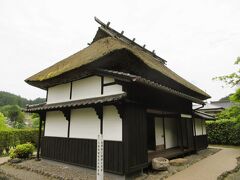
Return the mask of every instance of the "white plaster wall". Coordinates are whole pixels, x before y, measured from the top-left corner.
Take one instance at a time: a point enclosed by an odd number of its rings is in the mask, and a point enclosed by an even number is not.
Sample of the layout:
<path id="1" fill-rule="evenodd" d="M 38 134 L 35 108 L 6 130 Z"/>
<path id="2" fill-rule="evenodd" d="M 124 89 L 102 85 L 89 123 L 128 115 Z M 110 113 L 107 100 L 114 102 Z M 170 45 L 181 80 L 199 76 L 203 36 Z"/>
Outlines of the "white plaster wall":
<path id="1" fill-rule="evenodd" d="M 111 83 L 115 81 L 114 78 L 108 77 L 104 77 L 104 84 L 109 83 Z"/>
<path id="2" fill-rule="evenodd" d="M 164 136 L 163 125 L 163 118 L 157 117 L 155 119 L 155 133 L 156 145 L 160 145 L 164 144 L 164 138 L 163 134 Z"/>
<path id="3" fill-rule="evenodd" d="M 178 145 L 177 138 L 177 119 L 171 118 L 166 118 L 164 119 L 165 129 L 165 135 L 166 149 L 170 148 L 175 147 Z"/>
<path id="4" fill-rule="evenodd" d="M 103 136 L 104 140 L 122 141 L 122 119 L 121 119 L 115 106 L 104 106 L 103 111 Z"/>
<path id="5" fill-rule="evenodd" d="M 68 127 L 68 122 L 65 118 L 62 112 L 60 111 L 51 111 L 53 112 L 48 112 L 47 111 L 46 116 L 45 133 L 44 136 L 65 137 L 67 137 Z"/>
<path id="6" fill-rule="evenodd" d="M 104 86 L 103 93 L 102 95 L 101 92 L 101 77 L 97 76 L 92 76 L 80 80 L 74 81 L 72 83 L 72 96 L 71 100 L 77 100 L 91 98 L 110 95 L 124 93 L 122 90 L 122 86 L 118 84 L 106 86 Z M 58 86 L 50 87 L 48 90 L 48 95 L 47 102 L 48 104 L 55 103 L 70 101 L 70 91 L 71 83 L 65 83 L 67 84 L 56 85 Z M 104 83 L 107 83 L 114 82 L 114 78 L 104 77 Z"/>
<path id="7" fill-rule="evenodd" d="M 70 99 L 70 83 L 65 83 L 67 84 L 63 84 L 48 88 L 48 95 L 47 102 L 48 104 L 52 103 L 56 103 L 60 102 L 69 101 Z"/>
<path id="8" fill-rule="evenodd" d="M 92 108 L 83 108 L 81 109 L 76 109 L 71 111 L 70 135 L 69 136 L 73 138 L 94 139 L 97 139 L 97 137 L 100 131 L 100 121 L 94 109 Z"/>
<path id="9" fill-rule="evenodd" d="M 196 136 L 201 135 L 202 135 L 202 126 L 201 121 L 203 120 L 199 119 L 196 118 L 195 120 L 195 124 Z"/>
<path id="10" fill-rule="evenodd" d="M 192 118 L 192 115 L 188 114 L 181 114 L 181 117 L 184 118 Z"/>
<path id="11" fill-rule="evenodd" d="M 108 95 L 119 94 L 123 93 L 122 88 L 122 86 L 117 84 L 114 85 L 104 86 L 103 94 L 104 96 Z"/>
<path id="12" fill-rule="evenodd" d="M 202 120 L 203 131 L 203 135 L 204 135 L 208 134 L 206 132 L 206 125 L 205 120 Z"/>
<path id="13" fill-rule="evenodd" d="M 86 99 L 87 98 L 97 97 L 101 96 L 101 77 L 96 76 L 92 76 L 87 78 L 86 78 L 76 81 L 72 82 L 72 100 Z"/>

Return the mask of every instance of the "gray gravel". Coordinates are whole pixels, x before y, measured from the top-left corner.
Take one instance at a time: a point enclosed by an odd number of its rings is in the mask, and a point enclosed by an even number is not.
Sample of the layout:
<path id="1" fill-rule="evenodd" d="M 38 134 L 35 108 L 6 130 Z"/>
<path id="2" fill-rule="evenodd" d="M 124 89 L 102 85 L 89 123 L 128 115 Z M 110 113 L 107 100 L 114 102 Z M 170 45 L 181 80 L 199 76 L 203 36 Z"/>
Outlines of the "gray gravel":
<path id="1" fill-rule="evenodd" d="M 89 169 L 57 162 L 53 161 L 46 160 L 36 161 L 33 159 L 31 160 L 27 160 L 20 163 L 14 164 L 7 163 L 0 166 L 0 180 L 1 180 L 1 171 L 8 175 L 12 175 L 10 176 L 16 178 L 12 180 L 20 179 L 21 180 L 27 180 L 31 179 L 38 180 L 50 180 L 48 179 L 54 180 L 59 179 L 64 180 L 62 179 L 71 180 L 93 180 L 97 179 L 95 173 L 97 171 Z M 199 153 L 184 157 L 188 160 L 188 163 L 184 165 L 180 166 L 170 166 L 168 171 L 161 172 L 157 171 L 150 170 L 148 174 L 144 174 L 138 177 L 133 177 L 133 179 L 163 179 L 172 175 L 186 168 L 192 164 L 202 159 L 219 151 L 220 149 L 210 148 L 197 152 Z M 108 180 L 116 179 L 120 179 L 120 177 L 113 176 L 105 172 L 105 177 L 104 179 Z M 8 179 L 2 179 L 5 180 L 10 180 Z M 8 176 L 5 177 L 8 178 Z"/>
<path id="2" fill-rule="evenodd" d="M 16 164 L 12 164 L 13 167 L 19 169 L 26 171 L 30 171 L 39 174 L 43 175 L 46 177 L 55 179 L 59 179 L 64 180 L 62 179 L 71 180 L 95 180 L 96 178 L 96 171 L 91 169 L 83 168 L 76 166 L 66 164 L 54 161 L 46 160 L 36 161 L 34 159 L 30 160 L 24 161 L 23 162 Z M 108 180 L 112 179 L 116 179 L 116 177 L 108 174 L 109 173 L 105 173 L 104 179 Z"/>
<path id="3" fill-rule="evenodd" d="M 1 176 L 3 180 L 35 180 L 54 180 L 53 178 L 49 178 L 39 174 L 29 171 L 28 171 L 21 169 L 17 169 L 8 164 L 5 164 L 1 166 L 0 169 Z M 1 180 L 1 177 L 0 179 Z"/>
<path id="4" fill-rule="evenodd" d="M 141 180 L 145 179 L 150 180 L 156 180 L 164 179 L 176 173 L 185 169 L 191 165 L 203 159 L 220 151 L 220 149 L 213 148 L 210 148 L 206 149 L 199 151 L 195 154 L 194 154 L 187 156 L 183 157 L 188 160 L 188 163 L 184 165 L 180 166 L 170 166 L 168 169 L 168 171 L 157 171 L 151 170 L 146 174 L 143 176 L 136 177 L 135 179 Z"/>

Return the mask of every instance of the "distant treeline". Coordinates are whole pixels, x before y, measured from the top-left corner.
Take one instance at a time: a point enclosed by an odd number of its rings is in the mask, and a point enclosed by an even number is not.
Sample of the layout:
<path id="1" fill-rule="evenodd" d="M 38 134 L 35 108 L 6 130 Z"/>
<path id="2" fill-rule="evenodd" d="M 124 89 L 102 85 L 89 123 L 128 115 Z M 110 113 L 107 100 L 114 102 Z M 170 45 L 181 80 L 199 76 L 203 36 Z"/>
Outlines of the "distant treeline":
<path id="1" fill-rule="evenodd" d="M 37 98 L 33 100 L 29 100 L 25 98 L 22 98 L 22 97 L 8 92 L 0 91 L 0 106 L 11 105 L 18 105 L 19 107 L 23 107 L 23 108 L 28 104 L 36 104 L 40 103 L 45 102 L 45 98 Z"/>

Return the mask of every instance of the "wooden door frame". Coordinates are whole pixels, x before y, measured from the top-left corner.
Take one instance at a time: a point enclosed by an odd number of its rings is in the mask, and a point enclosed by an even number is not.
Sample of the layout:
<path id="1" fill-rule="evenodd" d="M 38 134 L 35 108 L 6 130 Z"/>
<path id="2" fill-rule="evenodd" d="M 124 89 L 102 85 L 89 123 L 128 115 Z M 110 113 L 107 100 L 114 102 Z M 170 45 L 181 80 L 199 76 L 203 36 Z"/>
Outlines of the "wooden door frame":
<path id="1" fill-rule="evenodd" d="M 163 138 L 164 142 L 163 147 L 164 148 L 160 150 L 165 150 L 166 148 L 166 144 L 165 129 L 165 117 L 164 115 L 160 115 L 152 113 L 147 113 L 147 121 L 149 120 L 148 117 L 151 117 L 153 121 L 154 127 L 154 136 L 155 146 L 154 150 L 157 150 L 156 139 L 156 131 L 155 118 L 162 118 L 162 122 Z"/>

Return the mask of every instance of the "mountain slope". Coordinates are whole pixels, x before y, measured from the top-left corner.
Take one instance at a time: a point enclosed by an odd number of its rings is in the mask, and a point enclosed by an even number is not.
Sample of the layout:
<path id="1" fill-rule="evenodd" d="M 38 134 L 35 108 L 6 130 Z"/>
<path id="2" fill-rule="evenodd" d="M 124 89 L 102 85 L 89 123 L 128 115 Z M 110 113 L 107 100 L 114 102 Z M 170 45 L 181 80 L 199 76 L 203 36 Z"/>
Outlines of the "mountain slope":
<path id="1" fill-rule="evenodd" d="M 37 98 L 34 100 L 29 100 L 20 96 L 13 94 L 8 92 L 0 91 L 0 106 L 11 105 L 17 105 L 21 107 L 25 107 L 27 103 L 28 104 L 35 104 L 45 102 L 45 98 Z"/>

